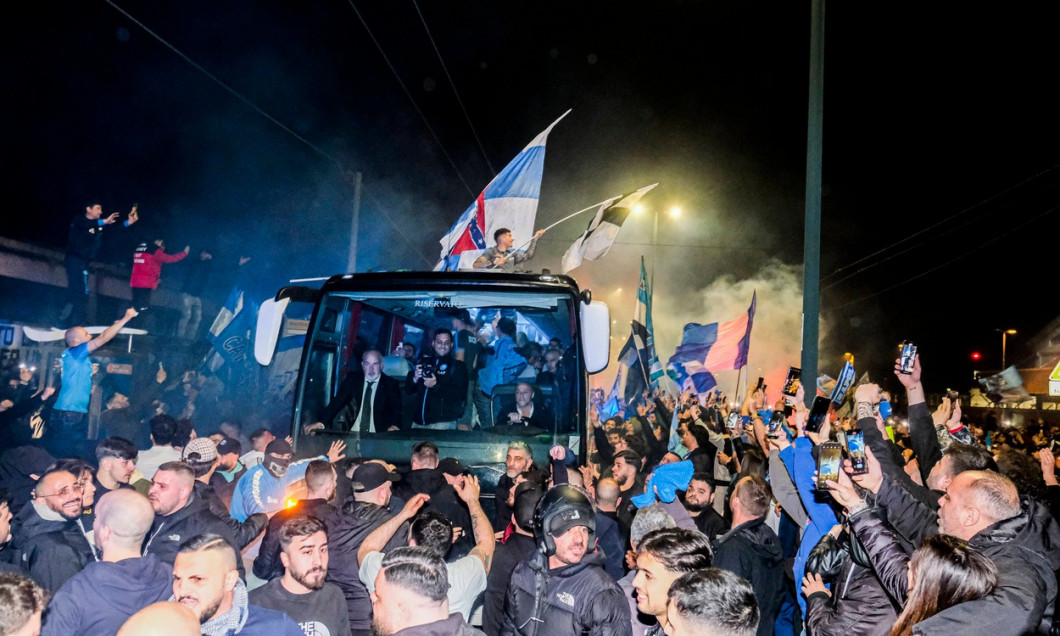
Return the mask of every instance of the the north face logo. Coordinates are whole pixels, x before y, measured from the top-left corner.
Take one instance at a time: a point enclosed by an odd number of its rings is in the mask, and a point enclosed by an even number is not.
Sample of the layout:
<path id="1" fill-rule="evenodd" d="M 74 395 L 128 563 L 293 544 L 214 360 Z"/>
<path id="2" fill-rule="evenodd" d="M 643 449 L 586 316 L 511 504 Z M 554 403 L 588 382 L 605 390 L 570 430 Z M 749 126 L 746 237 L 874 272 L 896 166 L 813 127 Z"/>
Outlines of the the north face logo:
<path id="1" fill-rule="evenodd" d="M 561 592 L 556 595 L 557 600 L 573 608 L 575 604 L 575 600 L 572 594 L 565 592 Z"/>
<path id="2" fill-rule="evenodd" d="M 181 536 L 178 534 L 168 535 L 168 540 L 175 542 L 179 542 L 181 540 Z"/>

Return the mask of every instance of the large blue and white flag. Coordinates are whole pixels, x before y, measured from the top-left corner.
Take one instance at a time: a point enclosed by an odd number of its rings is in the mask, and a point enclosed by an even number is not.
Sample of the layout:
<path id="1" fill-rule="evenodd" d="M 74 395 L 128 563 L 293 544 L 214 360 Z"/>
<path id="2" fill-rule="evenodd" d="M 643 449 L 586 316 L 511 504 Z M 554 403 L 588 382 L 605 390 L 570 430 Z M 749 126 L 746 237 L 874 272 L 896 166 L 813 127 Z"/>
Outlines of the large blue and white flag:
<path id="1" fill-rule="evenodd" d="M 257 306 L 240 287 L 236 286 L 231 291 L 225 303 L 211 326 L 207 337 L 216 351 L 225 361 L 242 365 L 249 363 L 253 352 L 252 338 L 254 333 L 257 316 Z"/>
<path id="2" fill-rule="evenodd" d="M 648 380 L 647 365 L 643 356 L 644 348 L 643 344 L 645 336 L 643 330 L 643 326 L 634 322 L 632 332 L 620 352 L 617 359 L 620 365 L 626 367 L 625 382 L 621 393 L 628 407 L 639 401 L 643 402 L 643 392 L 648 388 Z"/>
<path id="3" fill-rule="evenodd" d="M 855 369 L 851 361 L 847 359 L 836 381 L 830 396 L 830 401 L 838 405 L 842 403 L 845 396 L 854 383 L 855 377 Z"/>
<path id="4" fill-rule="evenodd" d="M 621 391 L 623 376 L 623 369 L 619 365 L 614 383 L 606 401 L 602 404 L 598 413 L 599 417 L 604 420 L 613 417 L 618 414 L 623 410 L 624 401 L 621 397 Z"/>
<path id="5" fill-rule="evenodd" d="M 530 142 L 488 185 L 441 239 L 441 256 L 434 270 L 470 269 L 477 258 L 490 246 L 494 244 L 493 233 L 502 227 L 510 229 L 517 242 L 529 240 L 533 234 L 542 177 L 547 137 L 554 126 L 568 114 L 568 110 Z"/>
<path id="6" fill-rule="evenodd" d="M 705 384 L 713 381 L 713 375 L 708 379 L 703 373 L 711 374 L 720 371 L 739 369 L 746 366 L 749 348 L 749 343 L 758 296 L 754 292 L 751 304 L 746 313 L 737 318 L 724 323 L 713 323 L 705 325 L 694 323 L 685 324 L 681 343 L 667 364 L 684 384 L 685 379 L 700 375 L 699 383 Z"/>

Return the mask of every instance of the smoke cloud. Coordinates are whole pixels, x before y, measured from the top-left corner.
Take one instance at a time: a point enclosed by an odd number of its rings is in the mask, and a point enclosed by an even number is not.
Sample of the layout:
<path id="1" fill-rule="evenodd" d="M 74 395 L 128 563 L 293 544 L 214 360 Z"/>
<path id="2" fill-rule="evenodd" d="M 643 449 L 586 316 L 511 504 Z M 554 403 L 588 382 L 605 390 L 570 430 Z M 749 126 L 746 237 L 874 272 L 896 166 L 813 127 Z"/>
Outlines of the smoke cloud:
<path id="1" fill-rule="evenodd" d="M 680 342 L 684 324 L 691 322 L 705 324 L 732 320 L 748 310 L 753 294 L 757 291 L 757 307 L 751 336 L 748 364 L 737 393 L 737 371 L 726 371 L 715 374 L 720 388 L 732 399 L 745 395 L 745 383 L 753 386 L 759 375 L 765 378 L 770 399 L 776 399 L 790 366 L 801 366 L 802 266 L 785 264 L 777 260 L 771 260 L 762 265 L 759 270 L 748 277 L 720 276 L 698 291 L 679 295 L 655 294 L 653 310 L 654 333 L 660 358 L 664 365 Z M 609 389 L 618 366 L 613 363 L 605 376 L 596 380 L 598 386 Z M 616 355 L 627 335 L 618 327 L 611 354 Z M 821 323 L 821 338 L 826 335 L 826 325 Z"/>

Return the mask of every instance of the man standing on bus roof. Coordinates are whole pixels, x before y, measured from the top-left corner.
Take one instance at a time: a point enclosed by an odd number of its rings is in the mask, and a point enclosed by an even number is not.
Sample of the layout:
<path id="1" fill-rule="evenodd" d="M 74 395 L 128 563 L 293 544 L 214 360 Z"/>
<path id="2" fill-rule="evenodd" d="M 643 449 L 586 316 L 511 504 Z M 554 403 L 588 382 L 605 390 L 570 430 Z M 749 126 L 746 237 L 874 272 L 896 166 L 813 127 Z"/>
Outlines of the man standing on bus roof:
<path id="1" fill-rule="evenodd" d="M 348 406 L 352 409 L 351 416 L 346 425 L 345 430 L 363 433 L 371 433 L 399 430 L 402 426 L 402 401 L 399 382 L 382 373 L 382 354 L 377 350 L 369 350 L 362 355 L 361 371 L 348 374 L 335 396 L 326 407 L 319 421 L 306 427 L 307 432 L 332 427 L 335 417 Z"/>
<path id="2" fill-rule="evenodd" d="M 509 273 L 517 272 L 517 265 L 521 264 L 532 259 L 535 253 L 538 240 L 547 231 L 543 229 L 536 232 L 525 252 L 510 252 L 514 244 L 514 239 L 509 228 L 500 228 L 494 232 L 495 246 L 488 249 L 474 261 L 473 267 L 477 269 L 493 269 Z M 521 272 L 523 267 L 518 267 Z"/>

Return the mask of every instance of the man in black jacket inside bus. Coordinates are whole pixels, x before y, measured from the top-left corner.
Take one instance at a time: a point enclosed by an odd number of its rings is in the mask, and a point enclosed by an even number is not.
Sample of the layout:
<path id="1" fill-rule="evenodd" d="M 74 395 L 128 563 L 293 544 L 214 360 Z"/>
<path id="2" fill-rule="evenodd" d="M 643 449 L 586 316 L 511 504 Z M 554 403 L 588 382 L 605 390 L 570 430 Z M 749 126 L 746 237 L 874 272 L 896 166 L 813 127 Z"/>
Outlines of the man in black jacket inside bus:
<path id="1" fill-rule="evenodd" d="M 468 375 L 466 366 L 455 359 L 451 354 L 454 344 L 452 332 L 444 327 L 436 331 L 432 343 L 433 353 L 421 357 L 407 377 L 406 391 L 411 394 L 417 394 L 416 407 L 412 420 L 416 426 L 440 430 L 456 430 L 459 419 L 463 416 L 467 395 Z"/>

